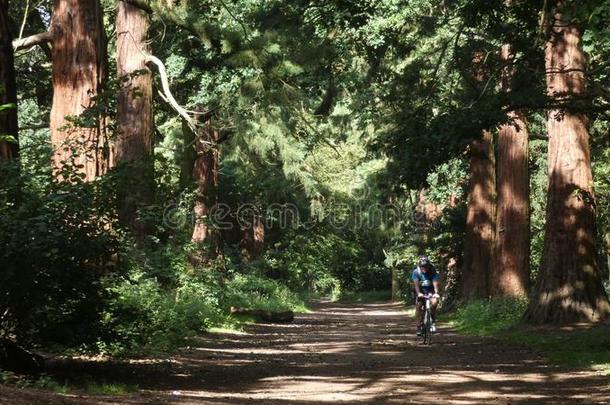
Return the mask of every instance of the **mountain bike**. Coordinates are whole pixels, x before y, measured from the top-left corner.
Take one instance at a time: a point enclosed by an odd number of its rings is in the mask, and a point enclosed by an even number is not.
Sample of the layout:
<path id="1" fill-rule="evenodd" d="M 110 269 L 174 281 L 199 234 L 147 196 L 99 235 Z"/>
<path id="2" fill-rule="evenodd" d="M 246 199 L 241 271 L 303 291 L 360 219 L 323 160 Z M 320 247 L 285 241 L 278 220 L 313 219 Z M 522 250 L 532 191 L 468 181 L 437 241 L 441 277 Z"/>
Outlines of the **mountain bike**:
<path id="1" fill-rule="evenodd" d="M 422 297 L 425 301 L 425 307 L 423 317 L 422 340 L 423 344 L 431 345 L 432 331 L 432 324 L 431 301 L 432 295 L 429 294 Z"/>

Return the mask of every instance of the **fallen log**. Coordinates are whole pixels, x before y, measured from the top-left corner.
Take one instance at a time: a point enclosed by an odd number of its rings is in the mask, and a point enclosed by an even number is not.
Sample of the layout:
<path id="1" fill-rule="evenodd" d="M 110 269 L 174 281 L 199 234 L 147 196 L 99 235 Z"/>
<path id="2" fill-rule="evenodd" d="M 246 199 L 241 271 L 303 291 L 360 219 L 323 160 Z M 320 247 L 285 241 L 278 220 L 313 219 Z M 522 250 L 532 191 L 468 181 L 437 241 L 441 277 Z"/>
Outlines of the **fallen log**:
<path id="1" fill-rule="evenodd" d="M 0 338 L 0 369 L 12 371 L 19 373 L 34 374 L 42 371 L 44 366 L 44 359 L 38 355 L 30 352 L 21 347 L 11 340 L 6 338 Z"/>
<path id="2" fill-rule="evenodd" d="M 289 310 L 280 312 L 268 311 L 257 309 L 251 309 L 239 307 L 230 307 L 230 314 L 240 315 L 244 315 L 253 316 L 265 322 L 286 323 L 292 322 L 294 319 L 294 312 Z"/>

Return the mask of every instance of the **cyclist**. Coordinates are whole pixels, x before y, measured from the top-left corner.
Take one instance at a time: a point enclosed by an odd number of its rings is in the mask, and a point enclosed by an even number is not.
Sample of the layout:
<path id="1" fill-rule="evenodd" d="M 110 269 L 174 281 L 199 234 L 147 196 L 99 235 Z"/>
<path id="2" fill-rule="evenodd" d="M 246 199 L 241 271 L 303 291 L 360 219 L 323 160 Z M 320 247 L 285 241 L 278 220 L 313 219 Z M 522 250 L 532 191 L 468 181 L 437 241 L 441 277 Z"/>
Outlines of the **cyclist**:
<path id="1" fill-rule="evenodd" d="M 431 309 L 432 321 L 431 332 L 436 332 L 435 318 L 435 314 L 438 303 L 440 287 L 439 286 L 439 275 L 427 256 L 420 256 L 417 266 L 413 269 L 411 277 L 413 283 L 416 296 L 416 308 L 417 336 L 421 336 L 423 327 L 423 315 L 425 303 L 424 295 L 431 295 Z"/>

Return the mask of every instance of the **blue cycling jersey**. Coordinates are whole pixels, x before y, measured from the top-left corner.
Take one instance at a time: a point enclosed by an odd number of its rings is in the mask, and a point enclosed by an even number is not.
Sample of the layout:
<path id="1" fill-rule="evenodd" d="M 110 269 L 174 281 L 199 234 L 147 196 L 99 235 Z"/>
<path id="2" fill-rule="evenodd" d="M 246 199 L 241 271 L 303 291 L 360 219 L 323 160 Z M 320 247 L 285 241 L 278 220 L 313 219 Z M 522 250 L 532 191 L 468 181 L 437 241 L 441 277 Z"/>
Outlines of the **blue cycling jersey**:
<path id="1" fill-rule="evenodd" d="M 433 281 L 437 281 L 439 279 L 439 275 L 433 267 L 424 272 L 419 267 L 415 267 L 412 273 L 411 279 L 415 282 L 420 280 L 420 291 L 425 294 L 434 294 L 435 292 Z"/>

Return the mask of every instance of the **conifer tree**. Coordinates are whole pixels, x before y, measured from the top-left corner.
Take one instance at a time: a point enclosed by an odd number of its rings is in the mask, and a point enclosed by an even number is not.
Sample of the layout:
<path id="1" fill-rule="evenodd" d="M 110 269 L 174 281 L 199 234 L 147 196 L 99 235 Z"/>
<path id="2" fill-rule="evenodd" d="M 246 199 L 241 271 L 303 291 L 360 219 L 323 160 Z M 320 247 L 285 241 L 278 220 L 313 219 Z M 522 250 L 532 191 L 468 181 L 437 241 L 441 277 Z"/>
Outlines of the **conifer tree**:
<path id="1" fill-rule="evenodd" d="M 9 11 L 9 5 L 8 0 L 0 0 L 0 159 L 10 160 L 18 157 L 18 132 L 17 109 L 17 96 L 12 39 L 12 35 L 10 30 Z"/>
<path id="2" fill-rule="evenodd" d="M 526 296 L 529 279 L 529 183 L 528 166 L 528 135 L 527 124 L 521 111 L 508 111 L 507 116 L 509 122 L 500 126 L 498 131 L 496 169 L 497 173 L 497 192 L 493 268 L 490 274 L 490 295 L 495 296 Z M 510 94 L 514 73 L 513 63 L 514 57 L 514 50 L 512 45 L 507 43 L 502 46 L 500 60 L 505 63 L 500 82 L 500 91 Z"/>
<path id="3" fill-rule="evenodd" d="M 485 298 L 489 296 L 489 281 L 492 269 L 495 231 L 495 192 L 496 188 L 495 177 L 495 165 L 493 139 L 492 134 L 489 130 L 483 130 L 482 138 L 473 140 L 469 148 L 470 158 L 465 237 L 464 246 L 464 258 L 462 282 L 462 298 L 466 300 L 477 298 Z M 484 92 L 483 85 L 485 80 L 484 63 L 484 54 L 478 50 L 473 56 L 474 81 L 478 90 Z"/>
<path id="4" fill-rule="evenodd" d="M 589 142 L 589 119 L 586 109 L 589 105 L 587 101 L 586 57 L 582 49 L 583 27 L 575 18 L 577 3 L 564 0 L 551 2 L 547 15 L 546 30 L 545 59 L 547 90 L 552 106 L 547 113 L 548 139 L 548 186 L 546 220 L 543 259 L 534 294 L 526 316 L 527 320 L 533 323 L 559 323 L 602 320 L 610 316 L 610 305 L 601 281 L 596 250 L 596 203 L 592 185 L 591 158 Z"/>
<path id="5" fill-rule="evenodd" d="M 102 9 L 98 0 L 54 0 L 53 15 L 51 25 L 53 73 L 53 100 L 50 119 L 51 141 L 55 149 L 53 160 L 55 170 L 60 171 L 68 161 L 72 161 L 84 180 L 90 181 L 106 172 L 111 162 L 111 156 L 105 119 L 99 108 L 97 97 L 102 93 L 107 79 L 107 65 L 106 38 L 102 23 Z"/>
<path id="6" fill-rule="evenodd" d="M 149 18 L 147 11 L 128 2 L 120 0 L 118 4 L 116 20 L 117 49 L 116 53 L 117 75 L 120 84 L 117 110 L 117 132 L 115 146 L 115 164 L 122 167 L 122 181 L 118 192 L 120 217 L 125 224 L 131 227 L 137 238 L 141 240 L 146 232 L 142 224 L 136 221 L 136 210 L 138 206 L 152 203 L 154 183 L 152 157 L 153 116 L 152 99 L 152 74 L 146 63 L 149 52 L 148 38 Z"/>

